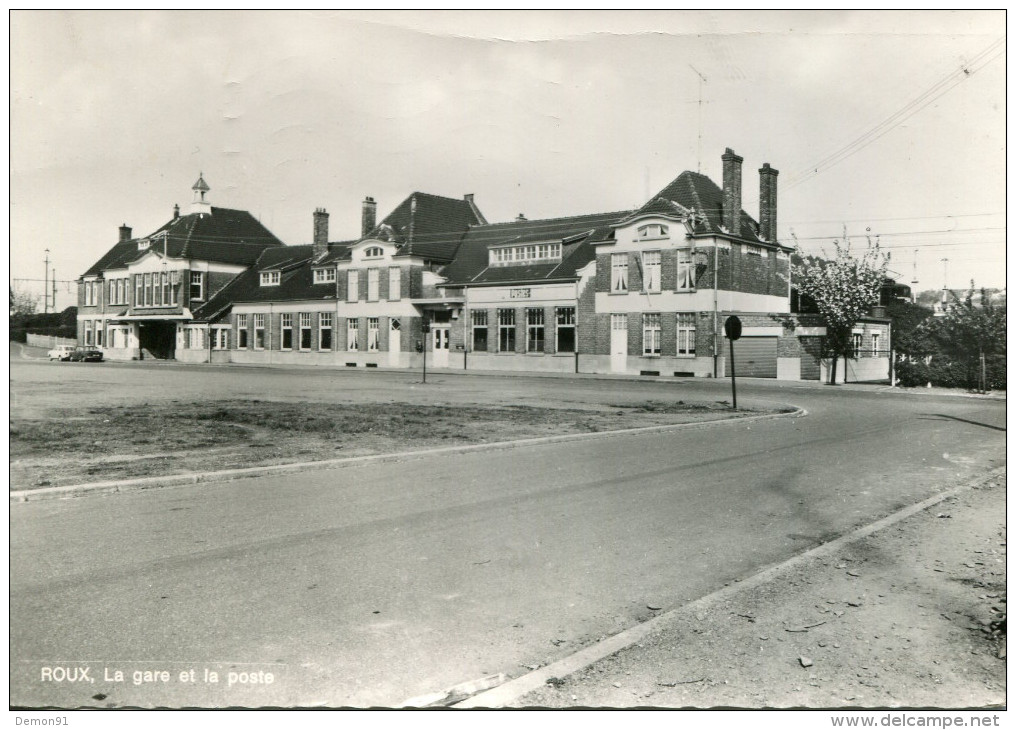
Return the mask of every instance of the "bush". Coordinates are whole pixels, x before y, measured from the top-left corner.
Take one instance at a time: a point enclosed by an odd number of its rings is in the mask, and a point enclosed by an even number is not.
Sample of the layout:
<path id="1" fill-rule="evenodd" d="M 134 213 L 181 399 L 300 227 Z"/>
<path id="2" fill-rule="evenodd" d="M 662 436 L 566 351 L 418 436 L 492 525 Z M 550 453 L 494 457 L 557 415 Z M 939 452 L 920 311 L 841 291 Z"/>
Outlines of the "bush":
<path id="1" fill-rule="evenodd" d="M 948 362 L 941 359 L 933 359 L 929 366 L 922 361 L 902 361 L 896 363 L 896 374 L 898 384 L 905 387 L 923 387 L 930 383 L 934 386 L 952 388 L 978 388 L 979 373 L 975 370 L 970 371 L 965 363 Z M 1006 369 L 1004 356 L 996 356 L 986 360 L 987 380 L 987 388 L 991 390 L 1006 390 Z"/>

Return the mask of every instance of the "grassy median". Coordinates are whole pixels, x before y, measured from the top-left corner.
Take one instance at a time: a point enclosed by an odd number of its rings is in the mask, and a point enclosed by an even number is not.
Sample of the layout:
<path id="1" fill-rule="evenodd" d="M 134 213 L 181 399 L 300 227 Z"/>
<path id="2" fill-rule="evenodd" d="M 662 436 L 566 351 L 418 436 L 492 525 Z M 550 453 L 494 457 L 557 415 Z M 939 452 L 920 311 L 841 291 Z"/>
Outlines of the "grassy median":
<path id="1" fill-rule="evenodd" d="M 11 490 L 119 479 L 307 461 L 536 437 L 722 419 L 734 416 L 725 403 L 703 404 L 648 402 L 620 406 L 604 404 L 594 408 L 577 409 L 523 406 L 452 406 L 397 403 L 371 404 L 341 404 L 256 400 L 225 400 L 208 402 L 171 402 L 49 411 L 41 418 L 13 418 L 10 430 Z"/>

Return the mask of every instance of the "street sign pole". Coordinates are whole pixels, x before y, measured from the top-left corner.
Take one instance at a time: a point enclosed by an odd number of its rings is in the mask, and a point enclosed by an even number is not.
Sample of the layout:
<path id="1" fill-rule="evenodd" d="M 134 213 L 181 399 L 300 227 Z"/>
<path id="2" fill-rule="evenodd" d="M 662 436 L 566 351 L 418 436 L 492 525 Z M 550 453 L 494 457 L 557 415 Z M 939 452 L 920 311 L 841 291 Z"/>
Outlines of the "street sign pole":
<path id="1" fill-rule="evenodd" d="M 423 334 L 422 343 L 423 365 L 423 384 L 426 384 L 426 362 L 427 340 L 431 331 L 430 320 L 426 317 L 424 317 L 421 324 L 422 336 Z"/>
<path id="2" fill-rule="evenodd" d="M 736 370 L 734 356 L 734 342 L 741 337 L 742 329 L 742 325 L 740 320 L 735 314 L 726 319 L 724 326 L 724 330 L 730 344 L 730 364 L 733 410 L 737 411 L 736 388 Z"/>

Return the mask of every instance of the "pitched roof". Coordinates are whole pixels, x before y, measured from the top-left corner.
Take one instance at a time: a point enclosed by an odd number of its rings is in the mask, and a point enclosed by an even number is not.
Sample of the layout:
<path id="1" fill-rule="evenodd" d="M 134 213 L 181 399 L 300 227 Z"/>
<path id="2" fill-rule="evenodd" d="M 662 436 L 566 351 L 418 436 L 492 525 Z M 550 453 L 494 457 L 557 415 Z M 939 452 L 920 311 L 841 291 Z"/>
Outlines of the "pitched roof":
<path id="1" fill-rule="evenodd" d="M 191 214 L 173 218 L 147 237 L 118 243 L 85 272 L 85 276 L 96 275 L 107 269 L 122 268 L 146 255 L 149 249 L 138 249 L 138 240 L 151 239 L 151 248 L 159 252 L 164 251 L 169 257 L 191 259 L 249 266 L 255 263 L 262 252 L 269 248 L 284 246 L 282 242 L 247 211 L 213 207 L 210 214 Z"/>
<path id="2" fill-rule="evenodd" d="M 659 200 L 669 201 L 685 208 L 692 208 L 699 214 L 695 228 L 695 233 L 731 236 L 733 234 L 721 230 L 723 211 L 723 193 L 720 187 L 708 177 L 700 173 L 685 171 L 653 197 L 645 207 L 660 205 Z M 777 243 L 764 241 L 758 237 L 758 223 L 742 210 L 740 214 L 740 233 L 736 238 L 762 243 Z"/>
<path id="3" fill-rule="evenodd" d="M 336 282 L 315 284 L 313 280 L 313 244 L 295 246 L 285 246 L 266 249 L 252 268 L 238 275 L 207 302 L 192 313 L 196 320 L 216 319 L 226 312 L 235 303 L 323 300 L 336 299 Z M 280 284 L 261 287 L 260 276 L 263 271 L 280 271 Z"/>
<path id="4" fill-rule="evenodd" d="M 611 225 L 626 216 L 630 211 L 621 211 L 550 219 L 517 221 L 472 227 L 464 236 L 454 260 L 441 273 L 448 278 L 448 285 L 542 281 L 576 278 L 579 270 L 596 257 L 591 242 L 605 240 L 612 235 Z M 489 249 L 495 245 L 538 241 L 562 243 L 562 260 L 558 263 L 542 263 L 526 265 L 489 267 Z"/>

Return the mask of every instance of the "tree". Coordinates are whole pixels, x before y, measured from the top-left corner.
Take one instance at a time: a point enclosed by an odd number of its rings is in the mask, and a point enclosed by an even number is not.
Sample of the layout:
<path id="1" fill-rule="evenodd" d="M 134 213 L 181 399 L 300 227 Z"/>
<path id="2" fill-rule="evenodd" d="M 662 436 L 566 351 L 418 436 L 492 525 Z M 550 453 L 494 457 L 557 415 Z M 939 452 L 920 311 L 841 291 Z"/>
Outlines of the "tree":
<path id="1" fill-rule="evenodd" d="M 849 240 L 845 234 L 843 242 L 834 241 L 835 259 L 822 261 L 814 258 L 802 259 L 803 264 L 791 266 L 793 282 L 800 294 L 811 299 L 826 323 L 826 350 L 833 358 L 829 383 L 835 384 L 838 358 L 852 356 L 852 328 L 860 318 L 866 314 L 871 306 L 877 304 L 884 280 L 887 260 L 880 250 L 877 241 L 868 240 L 870 246 L 859 256 L 853 256 Z"/>
<path id="2" fill-rule="evenodd" d="M 10 286 L 10 316 L 25 315 L 30 315 L 36 313 L 38 306 L 38 297 L 23 289 Z"/>
<path id="3" fill-rule="evenodd" d="M 975 287 L 972 281 L 971 286 L 963 298 L 950 291 L 952 303 L 943 316 L 926 320 L 918 329 L 935 345 L 936 352 L 948 363 L 957 363 L 962 369 L 966 386 L 973 389 L 987 390 L 991 381 L 998 382 L 998 372 L 1001 367 L 1001 382 L 1004 383 L 1004 363 L 1006 348 L 1006 309 L 994 305 L 987 290 L 980 290 L 979 305 L 975 301 Z"/>

